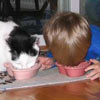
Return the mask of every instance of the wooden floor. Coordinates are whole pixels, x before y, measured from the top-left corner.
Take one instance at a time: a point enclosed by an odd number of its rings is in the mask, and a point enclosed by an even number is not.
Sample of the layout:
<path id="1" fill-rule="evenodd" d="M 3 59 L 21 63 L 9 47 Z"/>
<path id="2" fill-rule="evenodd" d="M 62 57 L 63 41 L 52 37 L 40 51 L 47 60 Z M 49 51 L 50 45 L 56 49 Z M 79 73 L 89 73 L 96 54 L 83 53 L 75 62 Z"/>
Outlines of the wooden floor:
<path id="1" fill-rule="evenodd" d="M 11 90 L 13 91 L 2 92 L 0 95 L 0 100 L 100 100 L 100 81 L 94 81 L 84 80 L 86 81 L 74 82 L 76 83 L 71 83 L 56 85 L 49 86 L 39 87 L 25 89 Z"/>

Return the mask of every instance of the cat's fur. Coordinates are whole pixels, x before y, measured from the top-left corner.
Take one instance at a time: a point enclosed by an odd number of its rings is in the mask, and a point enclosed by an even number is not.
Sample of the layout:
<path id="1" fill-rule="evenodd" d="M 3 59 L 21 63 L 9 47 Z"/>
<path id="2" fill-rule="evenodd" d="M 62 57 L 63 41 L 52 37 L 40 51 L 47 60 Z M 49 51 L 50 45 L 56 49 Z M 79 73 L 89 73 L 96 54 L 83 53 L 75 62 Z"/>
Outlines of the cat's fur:
<path id="1" fill-rule="evenodd" d="M 35 41 L 36 41 L 36 37 L 31 37 L 31 35 L 30 35 L 19 27 L 17 24 L 12 21 L 4 22 L 0 21 L 0 71 L 4 71 L 7 69 L 4 67 L 4 63 L 8 62 L 12 63 L 12 64 L 15 68 L 22 69 L 32 67 L 35 63 L 38 56 L 39 51 L 39 47 L 37 45 Z"/>

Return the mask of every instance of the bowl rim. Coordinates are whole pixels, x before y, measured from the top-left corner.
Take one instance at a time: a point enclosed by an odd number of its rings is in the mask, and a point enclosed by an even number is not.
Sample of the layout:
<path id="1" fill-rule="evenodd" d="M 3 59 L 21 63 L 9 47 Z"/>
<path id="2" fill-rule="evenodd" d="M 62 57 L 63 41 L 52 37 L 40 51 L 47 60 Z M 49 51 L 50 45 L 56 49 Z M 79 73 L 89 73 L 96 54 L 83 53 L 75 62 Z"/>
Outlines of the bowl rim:
<path id="1" fill-rule="evenodd" d="M 35 70 L 40 68 L 41 66 L 41 64 L 40 63 L 36 63 L 35 65 L 29 68 L 23 69 L 18 69 L 14 68 L 11 64 L 9 67 L 6 68 L 10 68 L 10 70 L 18 72 L 19 71 L 25 72 L 26 70 L 26 72 Z M 37 66 L 38 66 L 38 67 L 37 68 Z"/>
<path id="2" fill-rule="evenodd" d="M 77 66 L 79 67 L 74 67 L 64 66 L 64 69 L 75 69 L 75 70 L 79 69 L 83 69 L 90 65 L 92 63 L 89 61 L 86 61 L 82 62 Z M 88 63 L 84 66 L 82 66 L 80 67 L 79 65 L 83 64 L 81 63 L 86 63 L 86 62 Z M 62 65 L 56 62 L 56 65 L 62 67 Z"/>

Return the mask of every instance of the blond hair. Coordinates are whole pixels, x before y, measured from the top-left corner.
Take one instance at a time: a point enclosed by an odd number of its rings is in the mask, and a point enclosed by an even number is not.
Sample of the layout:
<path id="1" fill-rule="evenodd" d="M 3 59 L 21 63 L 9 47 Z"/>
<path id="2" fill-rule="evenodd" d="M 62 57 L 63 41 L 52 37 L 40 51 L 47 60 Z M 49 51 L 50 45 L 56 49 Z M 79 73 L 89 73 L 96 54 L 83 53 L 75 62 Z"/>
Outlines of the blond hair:
<path id="1" fill-rule="evenodd" d="M 54 15 L 46 24 L 45 24 L 43 29 L 44 35 L 45 40 L 47 45 L 49 49 L 52 53 L 54 57 L 57 61 L 58 62 L 61 64 L 69 66 L 67 65 L 73 65 L 73 66 L 78 64 L 79 63 L 83 60 L 84 60 L 85 57 L 91 42 L 91 31 L 88 23 L 85 18 L 78 14 L 70 12 L 64 12 L 62 13 Z"/>

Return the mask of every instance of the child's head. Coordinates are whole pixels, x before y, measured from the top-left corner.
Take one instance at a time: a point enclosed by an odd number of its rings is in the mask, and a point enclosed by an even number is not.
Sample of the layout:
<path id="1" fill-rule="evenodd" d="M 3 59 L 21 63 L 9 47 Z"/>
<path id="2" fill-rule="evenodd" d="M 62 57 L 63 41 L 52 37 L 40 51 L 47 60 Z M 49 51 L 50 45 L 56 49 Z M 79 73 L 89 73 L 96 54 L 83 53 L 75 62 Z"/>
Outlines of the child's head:
<path id="1" fill-rule="evenodd" d="M 47 45 L 49 49 L 52 53 L 54 57 L 57 61 L 59 63 L 65 65 L 76 65 L 82 61 L 85 57 L 91 42 L 91 33 L 89 25 L 85 18 L 84 18 L 80 15 L 75 13 L 69 12 L 64 12 L 62 13 L 54 15 L 45 25 L 44 28 L 44 37 Z"/>

